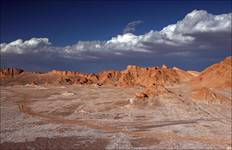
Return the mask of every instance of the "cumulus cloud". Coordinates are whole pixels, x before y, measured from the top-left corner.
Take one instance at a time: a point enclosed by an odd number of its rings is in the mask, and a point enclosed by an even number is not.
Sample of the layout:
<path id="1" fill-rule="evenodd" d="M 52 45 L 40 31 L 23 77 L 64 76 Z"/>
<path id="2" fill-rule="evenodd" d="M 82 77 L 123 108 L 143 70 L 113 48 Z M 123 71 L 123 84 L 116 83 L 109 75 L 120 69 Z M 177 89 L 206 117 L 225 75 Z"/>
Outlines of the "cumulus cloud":
<path id="1" fill-rule="evenodd" d="M 4 53 L 13 53 L 20 54 L 33 52 L 32 53 L 38 52 L 44 48 L 50 45 L 51 44 L 48 39 L 49 38 L 32 38 L 32 39 L 24 41 L 21 39 L 19 39 L 15 41 L 11 42 L 7 44 L 5 43 L 1 43 L 0 48 L 1 46 L 1 52 Z"/>
<path id="2" fill-rule="evenodd" d="M 137 26 L 143 22 L 141 20 L 137 20 L 135 21 L 129 22 L 123 31 L 124 35 L 126 33 L 131 33 L 135 31 L 136 26 Z"/>
<path id="3" fill-rule="evenodd" d="M 204 10 L 194 10 L 187 14 L 183 19 L 178 21 L 174 24 L 169 25 L 158 31 L 151 30 L 151 31 L 142 35 L 137 35 L 127 32 L 132 32 L 135 30 L 135 26 L 141 23 L 141 21 L 134 21 L 128 24 L 124 30 L 124 34 L 115 36 L 108 40 L 104 41 L 79 41 L 75 44 L 62 47 L 58 47 L 51 44 L 47 38 L 34 38 L 24 41 L 21 39 L 8 43 L 1 43 L 1 53 L 3 57 L 7 55 L 32 55 L 36 54 L 46 58 L 53 57 L 77 60 L 107 58 L 111 57 L 133 56 L 138 57 L 142 55 L 153 56 L 164 53 L 169 56 L 183 56 L 192 55 L 195 53 L 203 53 L 204 50 L 210 50 L 212 51 L 217 49 L 224 50 L 231 50 L 231 28 L 232 13 L 216 15 L 211 14 Z"/>

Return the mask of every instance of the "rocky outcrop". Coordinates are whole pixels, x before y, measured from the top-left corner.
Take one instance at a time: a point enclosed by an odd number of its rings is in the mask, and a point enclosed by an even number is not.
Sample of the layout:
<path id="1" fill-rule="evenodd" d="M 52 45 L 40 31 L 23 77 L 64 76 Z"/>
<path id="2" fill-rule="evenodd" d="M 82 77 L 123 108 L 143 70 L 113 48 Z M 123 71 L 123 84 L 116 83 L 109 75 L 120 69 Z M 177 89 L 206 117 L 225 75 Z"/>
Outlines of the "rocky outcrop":
<path id="1" fill-rule="evenodd" d="M 191 93 L 191 97 L 195 100 L 203 102 L 212 103 L 227 104 L 231 104 L 231 100 L 224 96 L 220 94 L 216 93 L 208 88 L 204 87 L 196 89 L 194 89 Z"/>
<path id="2" fill-rule="evenodd" d="M 143 92 L 140 92 L 135 94 L 135 98 L 141 99 L 148 98 L 148 95 L 147 94 Z"/>
<path id="3" fill-rule="evenodd" d="M 24 72 L 24 70 L 15 68 L 0 68 L 0 77 L 2 78 L 6 78 L 4 77 L 8 78 L 8 77 L 12 78 Z"/>
<path id="4" fill-rule="evenodd" d="M 101 72 L 96 75 L 97 77 L 96 76 L 95 80 L 92 79 L 92 76 L 91 79 L 91 80 L 95 81 L 96 81 L 97 78 L 98 81 L 97 82 L 101 84 L 107 84 L 116 85 L 119 80 L 120 76 L 121 78 L 121 73 L 118 71 L 113 70 L 109 71 L 105 71 Z"/>
<path id="5" fill-rule="evenodd" d="M 154 84 L 145 88 L 144 93 L 147 94 L 147 95 L 152 97 L 153 96 L 166 96 L 172 93 L 171 91 L 166 88 L 163 84 Z"/>
<path id="6" fill-rule="evenodd" d="M 69 85 L 76 84 L 80 85 L 89 84 L 94 84 L 100 86 L 105 85 L 109 85 L 125 87 L 134 87 L 132 86 L 144 87 L 146 90 L 142 93 L 136 95 L 137 98 L 145 98 L 149 96 L 156 96 L 162 94 L 168 91 L 163 87 L 167 85 L 172 85 L 184 81 L 182 76 L 174 69 L 168 68 L 165 64 L 161 67 L 141 67 L 132 65 L 128 65 L 126 69 L 121 71 L 117 71 L 113 70 L 100 72 L 95 74 L 83 74 L 78 72 L 53 70 L 47 73 L 42 74 L 34 73 L 25 74 L 25 77 L 22 77 L 23 81 L 22 84 L 30 84 L 33 80 L 37 84 L 56 84 Z M 9 70 L 6 74 L 13 74 L 12 77 L 17 73 L 21 73 L 21 70 L 13 71 Z M 21 82 L 16 82 L 19 83 Z"/>
<path id="7" fill-rule="evenodd" d="M 135 66 L 129 65 L 126 70 L 121 71 L 121 75 L 119 79 L 119 84 L 123 86 L 141 86 L 146 87 L 155 84 L 167 84 L 165 85 L 179 83 L 181 79 L 179 78 L 177 73 L 174 70 L 166 68 L 152 67 L 146 67 L 146 68 Z"/>
<path id="8" fill-rule="evenodd" d="M 141 87 L 144 89 L 141 92 L 135 93 L 134 98 L 138 100 L 147 100 L 151 97 L 175 96 L 175 94 L 167 88 L 168 86 L 181 83 L 186 83 L 191 85 L 193 90 L 190 94 L 192 98 L 196 100 L 203 99 L 210 102 L 218 102 L 223 103 L 228 101 L 225 97 L 220 94 L 214 92 L 214 89 L 231 89 L 232 87 L 231 75 L 232 69 L 232 56 L 226 58 L 222 61 L 209 67 L 199 74 L 198 72 L 189 71 L 185 71 L 177 67 L 169 68 L 166 64 L 161 67 L 141 67 L 133 65 L 128 65 L 126 69 L 121 71 L 112 70 L 100 72 L 99 73 L 83 74 L 78 72 L 68 71 L 64 71 L 54 70 L 47 73 L 35 73 L 25 72 L 21 69 L 12 68 L 0 69 L 1 81 L 0 85 L 30 84 L 34 85 L 45 84 L 60 84 L 69 85 L 76 84 L 81 85 L 92 84 L 98 87 L 105 85 L 119 86 L 124 87 Z M 15 77 L 18 76 L 16 80 L 11 78 Z"/>
<path id="9" fill-rule="evenodd" d="M 190 74 L 194 77 L 196 77 L 200 75 L 200 72 L 196 71 L 188 71 L 186 72 Z"/>
<path id="10" fill-rule="evenodd" d="M 195 76 L 188 72 L 176 67 L 173 67 L 173 70 L 175 70 L 179 77 L 180 79 L 181 77 L 182 81 L 188 81 L 194 78 Z"/>
<path id="11" fill-rule="evenodd" d="M 48 73 L 52 75 L 65 76 L 76 76 L 80 74 L 81 73 L 70 71 L 61 71 L 57 70 L 53 70 L 49 72 Z"/>
<path id="12" fill-rule="evenodd" d="M 162 84 L 167 85 L 174 84 L 178 83 L 182 81 L 182 79 L 174 69 L 170 69 L 165 65 L 162 66 L 162 68 L 156 67 L 141 67 L 132 65 L 128 65 L 126 69 L 121 71 L 117 71 L 113 70 L 100 72 L 95 74 L 83 74 L 78 72 L 53 70 L 47 73 L 45 73 L 40 77 L 40 81 L 44 83 L 48 81 L 45 76 L 47 75 L 52 78 L 53 76 L 55 80 L 52 80 L 48 83 L 54 82 L 54 81 L 61 84 L 93 84 L 91 83 L 98 84 L 107 84 L 117 86 L 129 87 L 136 86 L 140 86 L 145 87 L 150 86 L 154 84 Z M 5 76 L 13 76 L 22 72 L 24 72 L 22 70 L 8 69 L 7 71 L 5 70 L 1 71 L 1 74 Z M 37 75 L 36 73 L 33 74 Z"/>
<path id="13" fill-rule="evenodd" d="M 162 67 L 162 69 L 168 69 L 168 66 L 165 64 L 163 64 Z"/>
<path id="14" fill-rule="evenodd" d="M 229 56 L 222 61 L 207 68 L 198 76 L 192 81 L 191 80 L 191 85 L 194 87 L 199 87 L 216 88 L 221 88 L 219 89 L 226 88 L 232 88 L 232 74 L 231 76 L 232 68 L 232 56 Z"/>
<path id="15" fill-rule="evenodd" d="M 146 87 L 145 88 L 142 92 L 139 92 L 135 94 L 135 98 L 140 99 L 142 99 L 150 97 L 163 97 L 171 95 L 169 94 L 174 94 L 163 85 L 161 84 L 154 84 Z"/>
<path id="16" fill-rule="evenodd" d="M 84 75 L 82 74 L 78 74 L 79 77 L 84 77 L 90 80 L 94 83 L 107 84 L 111 85 L 127 87 L 138 86 L 146 87 L 155 83 L 164 84 L 173 84 L 178 83 L 182 80 L 178 75 L 173 69 L 168 69 L 168 67 L 158 68 L 160 67 L 147 67 L 145 68 L 132 65 L 128 65 L 127 69 L 120 71 L 111 70 L 109 71 L 105 71 L 95 74 L 88 74 Z"/>

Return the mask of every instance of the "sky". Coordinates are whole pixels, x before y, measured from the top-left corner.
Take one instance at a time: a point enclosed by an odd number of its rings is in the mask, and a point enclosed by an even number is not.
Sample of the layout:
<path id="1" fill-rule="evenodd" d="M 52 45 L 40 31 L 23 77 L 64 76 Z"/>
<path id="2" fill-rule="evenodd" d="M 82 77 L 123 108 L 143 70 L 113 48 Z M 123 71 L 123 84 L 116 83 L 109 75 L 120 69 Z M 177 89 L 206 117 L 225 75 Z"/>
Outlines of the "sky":
<path id="1" fill-rule="evenodd" d="M 217 62 L 230 55 L 232 50 L 231 41 L 231 21 L 232 17 L 231 10 L 232 5 L 231 1 L 221 0 L 187 0 L 168 0 L 124 1 L 120 0 L 110 1 L 102 0 L 98 1 L 52 0 L 47 1 L 43 0 L 23 0 L 19 1 L 13 0 L 2 0 L 1 5 L 1 67 L 16 67 L 31 71 L 46 71 L 55 69 L 62 70 L 70 70 L 84 72 L 96 72 L 104 70 L 115 69 L 120 70 L 125 68 L 129 64 L 147 67 L 148 66 L 158 66 L 165 64 L 171 67 L 175 66 L 187 70 L 196 70 L 200 71 L 212 64 Z"/>

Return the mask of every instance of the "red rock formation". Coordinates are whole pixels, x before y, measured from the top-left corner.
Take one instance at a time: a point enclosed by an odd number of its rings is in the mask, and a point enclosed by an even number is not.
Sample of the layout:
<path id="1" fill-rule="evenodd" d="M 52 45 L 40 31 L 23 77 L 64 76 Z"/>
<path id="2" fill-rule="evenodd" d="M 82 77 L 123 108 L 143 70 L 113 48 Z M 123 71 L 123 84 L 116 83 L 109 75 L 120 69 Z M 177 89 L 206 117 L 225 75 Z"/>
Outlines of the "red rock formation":
<path id="1" fill-rule="evenodd" d="M 164 64 L 162 65 L 162 69 L 168 69 L 168 66 Z"/>
<path id="2" fill-rule="evenodd" d="M 156 67 L 152 67 L 146 68 L 130 65 L 129 64 L 126 70 L 120 71 L 110 70 L 112 71 L 105 71 L 95 74 L 82 74 L 78 72 L 66 71 L 62 71 L 54 70 L 45 74 L 41 76 L 40 80 L 44 83 L 48 81 L 48 80 L 46 76 L 47 74 L 50 78 L 55 77 L 51 80 L 49 80 L 50 83 L 54 82 L 63 83 L 74 84 L 72 83 L 79 84 L 92 84 L 90 83 L 99 84 L 106 84 L 120 86 L 128 87 L 131 86 L 140 86 L 145 87 L 149 86 L 153 84 L 172 84 L 179 83 L 181 80 L 176 71 L 172 69 L 170 69 L 166 66 L 163 66 L 163 68 Z M 36 73 L 33 75 L 37 75 Z"/>
<path id="3" fill-rule="evenodd" d="M 219 94 L 213 93 L 215 92 L 209 88 L 218 88 L 223 89 L 228 88 L 232 88 L 231 74 L 232 72 L 232 56 L 226 58 L 218 64 L 215 64 L 204 70 L 201 74 L 197 76 L 190 72 L 185 71 L 175 67 L 173 68 L 168 68 L 165 64 L 161 67 L 141 67 L 130 65 L 124 70 L 120 71 L 110 70 L 112 71 L 104 71 L 99 73 L 93 74 L 83 74 L 78 72 L 66 71 L 60 71 L 54 70 L 50 72 L 46 73 L 33 73 L 25 72 L 20 69 L 8 68 L 0 70 L 1 80 L 1 85 L 10 84 L 8 85 L 23 84 L 48 84 L 78 84 L 83 85 L 88 84 L 92 84 L 100 86 L 104 85 L 108 85 L 128 87 L 139 86 L 145 89 L 141 92 L 135 94 L 135 98 L 147 100 L 144 98 L 155 96 L 166 96 L 174 93 L 166 88 L 167 85 L 171 85 L 192 80 L 186 83 L 190 83 L 193 87 L 193 91 L 191 93 L 192 99 L 204 99 L 211 102 L 217 102 L 218 100 L 222 103 L 227 102 L 226 98 Z M 18 75 L 17 80 L 12 80 L 11 77 L 14 77 Z"/>
<path id="4" fill-rule="evenodd" d="M 78 72 L 68 71 L 64 71 L 54 70 L 50 71 L 52 72 L 48 72 L 49 74 L 61 76 L 76 76 L 80 74 Z"/>
<path id="5" fill-rule="evenodd" d="M 208 88 L 204 87 L 202 88 L 194 89 L 191 94 L 191 97 L 195 100 L 211 103 L 229 104 L 231 104 L 231 100 L 220 94 L 217 94 Z"/>
<path id="6" fill-rule="evenodd" d="M 174 69 L 178 75 L 181 80 L 182 78 L 182 81 L 188 81 L 194 78 L 195 76 L 188 72 L 176 67 L 173 67 L 173 71 Z"/>
<path id="7" fill-rule="evenodd" d="M 121 73 L 121 77 L 119 78 L 119 82 L 121 85 L 128 86 L 136 86 L 134 85 L 146 87 L 151 85 L 154 84 L 170 84 L 179 83 L 181 79 L 179 78 L 177 73 L 173 70 L 172 69 L 153 67 L 149 67 L 145 68 L 136 66 L 129 65 L 125 71 L 124 69 Z"/>
<path id="8" fill-rule="evenodd" d="M 0 76 L 1 78 L 8 77 L 14 77 L 24 72 L 22 69 L 12 68 L 2 68 L 4 69 L 0 68 Z"/>
<path id="9" fill-rule="evenodd" d="M 195 87 L 199 87 L 218 88 L 222 89 L 223 88 L 232 88 L 232 56 L 225 58 L 224 60 L 207 68 L 198 76 L 192 81 L 191 82 L 192 86 Z"/>
<path id="10" fill-rule="evenodd" d="M 141 99 L 148 98 L 148 95 L 147 94 L 143 92 L 138 92 L 140 93 L 136 93 L 135 96 L 136 98 Z"/>
<path id="11" fill-rule="evenodd" d="M 145 88 L 144 93 L 148 95 L 149 96 L 165 96 L 171 94 L 172 92 L 166 88 L 163 84 L 154 84 Z"/>
<path id="12" fill-rule="evenodd" d="M 105 71 L 95 74 L 83 74 L 78 72 L 53 70 L 53 71 L 40 75 L 40 80 L 44 80 L 43 84 L 49 80 L 46 78 L 46 74 L 50 76 L 50 78 L 55 75 L 58 79 L 60 75 L 59 81 L 63 82 L 67 82 L 79 84 L 92 84 L 90 83 L 99 84 L 107 84 L 123 86 L 136 86 L 149 87 L 154 85 L 168 85 L 182 82 L 193 78 L 193 75 L 185 71 L 175 67 L 171 69 L 164 65 L 163 64 L 162 68 L 156 67 L 140 67 L 132 65 L 128 65 L 128 66 L 125 70 L 119 71 L 112 70 L 110 71 Z M 213 65 L 205 70 L 204 70 L 197 78 L 190 82 L 194 85 L 199 85 L 213 87 L 221 86 L 224 87 L 231 87 L 231 57 L 228 57 L 223 61 L 217 64 Z M 24 71 L 20 69 L 14 69 L 8 68 L 6 69 L 1 69 L 0 74 L 1 72 L 1 77 L 9 76 L 12 77 L 22 73 Z M 30 78 L 34 75 L 38 75 L 38 73 L 33 73 Z M 49 81 L 51 84 L 54 80 Z"/>
<path id="13" fill-rule="evenodd" d="M 113 85 L 117 83 L 121 75 L 122 74 L 118 71 L 112 70 L 110 71 L 105 71 L 98 73 L 98 82 L 102 84 L 109 84 Z"/>
<path id="14" fill-rule="evenodd" d="M 195 77 L 199 76 L 200 74 L 200 72 L 196 71 L 187 71 L 188 73 Z"/>

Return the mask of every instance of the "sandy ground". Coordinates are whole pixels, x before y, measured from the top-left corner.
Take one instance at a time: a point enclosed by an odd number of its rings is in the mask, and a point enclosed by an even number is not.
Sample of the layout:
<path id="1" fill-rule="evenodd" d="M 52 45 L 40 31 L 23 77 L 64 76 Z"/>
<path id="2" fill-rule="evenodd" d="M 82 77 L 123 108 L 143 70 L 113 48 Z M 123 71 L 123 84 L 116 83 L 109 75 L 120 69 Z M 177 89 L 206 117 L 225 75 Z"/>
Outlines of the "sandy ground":
<path id="1" fill-rule="evenodd" d="M 188 95 L 188 88 L 183 85 L 168 88 L 176 94 L 161 97 L 155 97 L 144 100 L 138 100 L 133 98 L 135 93 L 143 89 L 137 88 L 126 88 L 105 86 L 99 87 L 92 85 L 88 85 L 82 86 L 78 85 L 66 86 L 31 86 L 16 85 L 14 86 L 1 87 L 1 149 L 105 149 L 196 149 L 231 149 L 231 106 L 216 104 L 209 104 L 202 102 L 196 102 L 191 100 Z"/>

